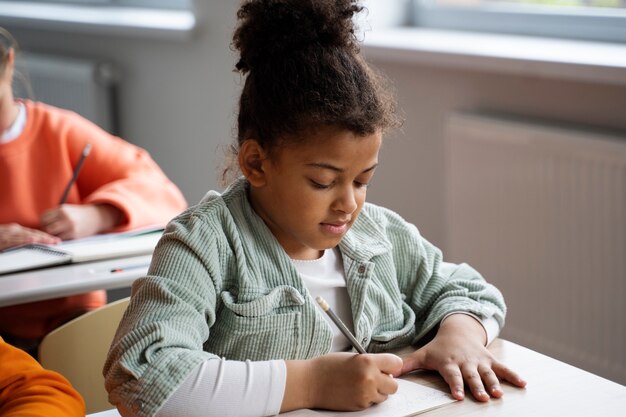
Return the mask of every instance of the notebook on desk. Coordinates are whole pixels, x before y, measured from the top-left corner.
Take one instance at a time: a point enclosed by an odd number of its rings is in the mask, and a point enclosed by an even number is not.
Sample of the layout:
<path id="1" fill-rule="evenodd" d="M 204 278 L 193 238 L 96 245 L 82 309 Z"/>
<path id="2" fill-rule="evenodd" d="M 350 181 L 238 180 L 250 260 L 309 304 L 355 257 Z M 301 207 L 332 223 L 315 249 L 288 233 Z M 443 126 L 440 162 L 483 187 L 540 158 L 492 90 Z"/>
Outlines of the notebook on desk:
<path id="1" fill-rule="evenodd" d="M 103 234 L 85 238 L 66 241 L 56 245 L 28 244 L 0 252 L 0 275 L 40 268 L 66 264 L 83 262 L 148 254 L 152 252 L 163 232 L 163 228 L 150 228 L 120 233 Z"/>
<path id="2" fill-rule="evenodd" d="M 302 409 L 280 414 L 280 416 L 291 417 L 406 417 L 415 416 L 428 411 L 456 401 L 450 394 L 418 383 L 403 379 L 398 378 L 398 391 L 394 394 L 389 396 L 387 400 L 379 404 L 373 406 L 361 411 L 349 412 L 344 412 L 324 410 L 318 410 Z"/>

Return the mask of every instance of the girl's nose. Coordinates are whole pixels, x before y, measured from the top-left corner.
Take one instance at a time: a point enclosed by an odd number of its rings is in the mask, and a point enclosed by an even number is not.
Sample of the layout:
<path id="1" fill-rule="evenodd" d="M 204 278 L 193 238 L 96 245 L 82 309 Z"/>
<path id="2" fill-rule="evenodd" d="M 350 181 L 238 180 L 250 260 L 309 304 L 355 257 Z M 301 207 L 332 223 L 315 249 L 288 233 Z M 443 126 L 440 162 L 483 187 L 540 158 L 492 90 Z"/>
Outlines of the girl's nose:
<path id="1" fill-rule="evenodd" d="M 358 205 L 356 198 L 355 191 L 352 186 L 343 188 L 340 193 L 337 197 L 333 208 L 338 211 L 345 213 L 353 213 L 356 209 Z"/>

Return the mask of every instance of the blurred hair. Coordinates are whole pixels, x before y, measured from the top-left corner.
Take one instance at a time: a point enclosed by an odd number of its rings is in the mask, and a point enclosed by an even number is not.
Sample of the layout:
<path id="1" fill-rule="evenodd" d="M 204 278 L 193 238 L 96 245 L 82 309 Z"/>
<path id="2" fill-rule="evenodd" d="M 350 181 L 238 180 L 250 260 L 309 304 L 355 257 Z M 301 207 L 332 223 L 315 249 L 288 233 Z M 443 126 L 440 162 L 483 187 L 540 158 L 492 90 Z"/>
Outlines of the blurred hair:
<path id="1" fill-rule="evenodd" d="M 6 69 L 7 61 L 10 50 L 12 49 L 18 51 L 17 43 L 11 34 L 7 30 L 0 26 L 0 75 L 3 75 Z"/>
<path id="2" fill-rule="evenodd" d="M 8 30 L 0 26 L 0 76 L 4 75 L 7 68 L 9 51 L 13 49 L 17 61 L 19 54 L 19 47 L 17 42 Z M 34 93 L 31 84 L 27 75 L 22 73 L 16 68 L 14 68 L 13 75 L 13 82 L 19 82 L 21 86 L 22 86 L 27 97 L 31 99 L 35 99 Z"/>

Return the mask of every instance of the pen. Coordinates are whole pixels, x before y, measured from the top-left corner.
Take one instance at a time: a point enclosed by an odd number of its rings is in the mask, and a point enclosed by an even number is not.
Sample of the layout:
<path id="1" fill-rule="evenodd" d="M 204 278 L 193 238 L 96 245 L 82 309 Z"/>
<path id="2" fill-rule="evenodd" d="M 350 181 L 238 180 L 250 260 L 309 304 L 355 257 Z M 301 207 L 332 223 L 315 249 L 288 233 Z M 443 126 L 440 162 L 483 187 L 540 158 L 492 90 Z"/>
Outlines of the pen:
<path id="1" fill-rule="evenodd" d="M 60 200 L 59 205 L 63 205 L 66 201 L 69 194 L 71 188 L 76 181 L 79 173 L 86 158 L 89 154 L 91 149 L 91 144 L 87 143 L 84 147 L 79 160 L 74 170 L 73 174 L 64 191 Z"/>
<path id="2" fill-rule="evenodd" d="M 114 268 L 110 269 L 110 273 L 117 273 L 124 272 L 135 269 L 144 268 L 148 267 L 148 265 L 146 264 L 139 264 L 135 265 L 129 265 L 124 267 Z"/>
<path id="3" fill-rule="evenodd" d="M 319 304 L 323 311 L 325 311 L 331 319 L 343 334 L 348 338 L 352 345 L 358 352 L 362 354 L 366 353 L 365 349 L 364 349 L 341 320 L 339 318 L 330 308 L 327 302 L 320 296 L 316 297 L 317 304 Z"/>

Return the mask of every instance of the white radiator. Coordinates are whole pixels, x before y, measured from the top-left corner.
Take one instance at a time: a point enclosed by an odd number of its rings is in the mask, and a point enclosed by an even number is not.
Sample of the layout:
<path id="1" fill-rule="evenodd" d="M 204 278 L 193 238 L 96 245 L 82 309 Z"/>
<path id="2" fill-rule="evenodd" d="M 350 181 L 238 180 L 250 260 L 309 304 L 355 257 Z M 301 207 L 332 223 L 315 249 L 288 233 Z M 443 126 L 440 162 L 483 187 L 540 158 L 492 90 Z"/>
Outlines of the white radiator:
<path id="1" fill-rule="evenodd" d="M 448 119 L 446 133 L 446 247 L 448 257 L 455 261 L 468 261 L 503 292 L 509 308 L 509 314 L 503 336 L 544 353 L 626 385 L 626 136 L 616 135 L 497 117 L 463 114 L 455 114 Z"/>
<path id="2" fill-rule="evenodd" d="M 116 72 L 113 66 L 109 63 L 90 60 L 39 54 L 23 53 L 18 58 L 16 66 L 18 72 L 15 77 L 14 88 L 16 97 L 26 98 L 47 103 L 59 107 L 75 111 L 110 132 L 115 134 L 117 129 L 114 110 L 114 86 L 117 80 Z"/>

